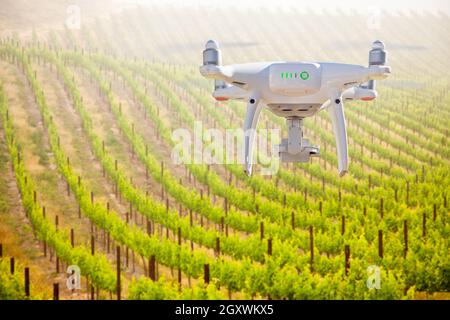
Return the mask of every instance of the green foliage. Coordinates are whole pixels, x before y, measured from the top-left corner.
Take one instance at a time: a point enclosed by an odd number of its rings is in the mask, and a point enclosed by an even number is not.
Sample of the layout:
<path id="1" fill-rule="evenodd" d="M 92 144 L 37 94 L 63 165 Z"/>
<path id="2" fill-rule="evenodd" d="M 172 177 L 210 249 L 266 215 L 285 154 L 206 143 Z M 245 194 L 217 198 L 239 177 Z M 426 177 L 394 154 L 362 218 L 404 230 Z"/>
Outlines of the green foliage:
<path id="1" fill-rule="evenodd" d="M 382 139 L 389 145 L 373 144 L 367 135 L 359 135 L 359 129 L 349 128 L 356 145 L 379 155 L 377 159 L 351 148 L 350 156 L 357 159 L 351 169 L 353 176 L 341 180 L 318 164 L 296 167 L 310 177 L 282 168 L 277 175 L 276 182 L 244 175 L 239 167 L 230 164 L 226 168 L 245 188 L 230 185 L 205 165 L 187 165 L 188 170 L 215 195 L 226 199 L 234 208 L 226 210 L 198 192 L 185 186 L 167 169 L 162 172 L 159 156 L 133 128 L 123 112 L 102 70 L 109 70 L 121 78 L 144 108 L 165 143 L 172 146 L 171 126 L 159 117 L 156 105 L 144 91 L 137 75 L 152 82 L 185 124 L 192 125 L 195 119 L 188 105 L 172 89 L 167 79 L 179 83 L 224 130 L 227 126 L 226 115 L 210 104 L 201 91 L 193 89 L 183 72 L 170 76 L 164 67 L 138 62 L 123 61 L 102 55 L 32 49 L 19 53 L 18 49 L 9 47 L 4 50 L 22 63 L 32 86 L 49 135 L 51 147 L 59 170 L 69 184 L 84 214 L 118 241 L 146 258 L 154 254 L 158 262 L 173 268 L 179 268 L 189 276 L 201 279 L 204 264 L 210 264 L 212 284 L 206 287 L 201 283 L 191 289 L 178 290 L 178 286 L 161 278 L 157 283 L 146 279 L 134 280 L 129 289 L 131 299 L 178 299 L 221 298 L 217 283 L 234 292 L 239 291 L 249 296 L 295 299 L 392 299 L 413 298 L 415 290 L 440 291 L 450 289 L 448 243 L 450 232 L 447 209 L 439 204 L 436 220 L 431 222 L 429 215 L 436 203 L 441 203 L 446 194 L 445 188 L 435 187 L 450 185 L 446 162 L 438 158 L 432 172 L 422 173 L 420 163 L 428 160 L 412 147 L 403 145 L 396 137 L 380 132 L 373 122 L 359 115 L 357 111 L 349 112 L 349 118 L 378 139 Z M 221 241 L 221 251 L 230 257 L 212 258 L 200 251 L 192 251 L 185 245 L 180 246 L 166 239 L 161 240 L 125 223 L 113 212 L 109 212 L 99 203 L 91 204 L 89 193 L 68 164 L 62 148 L 58 144 L 58 135 L 42 91 L 33 75 L 29 61 L 31 56 L 42 58 L 54 65 L 72 99 L 96 157 L 122 194 L 140 213 L 174 231 L 180 229 L 183 237 L 213 249 L 218 236 Z M 222 220 L 234 229 L 245 232 L 249 236 L 224 236 L 219 232 L 190 224 L 189 217 L 181 217 L 131 184 L 123 168 L 115 169 L 114 158 L 102 149 L 102 140 L 94 132 L 92 119 L 84 106 L 80 92 L 65 64 L 72 63 L 87 70 L 108 102 L 118 126 L 152 177 L 179 203 L 217 224 Z M 366 288 L 367 267 L 372 264 L 380 267 L 382 286 L 380 290 Z M 330 146 L 334 141 L 325 121 L 319 117 L 320 125 L 306 122 L 306 126 Z M 404 258 L 403 227 L 406 220 L 409 227 L 409 249 Z M 308 229 L 314 227 L 314 264 L 310 265 L 310 241 Z M 333 150 L 324 150 L 322 158 L 333 166 L 337 163 Z M 384 247 L 383 259 L 378 254 L 378 230 L 383 231 Z M 344 245 L 351 247 L 350 267 L 346 276 Z M 427 235 L 422 237 L 422 212 L 428 213 Z M 433 136 L 428 148 L 440 152 L 436 145 L 441 137 Z M 267 237 L 273 240 L 273 255 L 267 256 Z M 265 239 L 259 240 L 259 226 L 263 221 L 265 229 Z M 419 144 L 427 144 L 426 139 L 416 139 L 408 132 L 407 137 Z M 387 113 L 382 113 L 374 122 L 383 123 Z M 112 288 L 113 281 L 106 283 L 104 278 L 96 281 Z M 384 201 L 382 218 L 379 209 L 381 197 Z M 422 177 L 420 183 L 415 183 L 415 172 Z M 309 199 L 305 199 L 300 190 L 307 190 Z M 269 120 L 276 124 L 280 121 L 269 115 Z M 292 211 L 295 219 L 295 229 L 291 225 Z M 410 183 L 406 202 L 406 181 Z M 231 106 L 236 115 L 243 111 Z M 382 171 L 387 179 L 373 173 Z M 392 159 L 393 167 L 387 164 L 386 159 Z M 110 136 L 107 140 L 115 144 L 115 138 Z M 345 232 L 340 221 L 345 218 Z M 366 182 L 370 176 L 371 188 Z M 399 199 L 393 200 L 394 191 Z"/>
<path id="2" fill-rule="evenodd" d="M 26 299 L 24 287 L 24 280 L 22 276 L 17 272 L 11 275 L 10 271 L 10 267 L 9 260 L 5 258 L 0 258 L 0 300 L 22 300 Z M 20 270 L 19 266 L 16 267 Z"/>
<path id="3" fill-rule="evenodd" d="M 179 284 L 172 282 L 168 282 L 166 279 L 162 278 L 155 282 L 146 278 L 141 278 L 138 280 L 134 279 L 130 285 L 128 299 L 133 300 L 220 300 L 226 298 L 218 290 L 214 284 L 210 284 L 208 285 L 201 283 L 190 288 L 180 288 Z"/>
<path id="4" fill-rule="evenodd" d="M 54 225 L 45 218 L 42 214 L 42 208 L 37 201 L 34 201 L 34 193 L 36 189 L 32 180 L 25 168 L 23 159 L 20 158 L 11 117 L 8 112 L 6 101 L 2 88 L 0 88 L 0 113 L 2 117 L 4 131 L 13 165 L 17 183 L 21 194 L 22 202 L 35 234 L 39 239 L 46 242 L 49 246 L 53 248 L 60 259 L 66 263 L 78 265 L 82 274 L 88 276 L 97 287 L 111 291 L 115 290 L 115 275 L 104 256 L 96 255 L 92 255 L 89 249 L 83 246 L 72 247 L 67 235 L 56 229 Z M 43 110 L 47 110 L 44 97 L 32 72 L 30 66 L 17 51 L 11 49 L 11 53 L 24 64 L 28 76 L 34 90 L 38 92 L 37 97 L 38 104 Z M 51 139 L 55 142 L 58 140 L 53 126 L 49 126 L 48 128 Z"/>

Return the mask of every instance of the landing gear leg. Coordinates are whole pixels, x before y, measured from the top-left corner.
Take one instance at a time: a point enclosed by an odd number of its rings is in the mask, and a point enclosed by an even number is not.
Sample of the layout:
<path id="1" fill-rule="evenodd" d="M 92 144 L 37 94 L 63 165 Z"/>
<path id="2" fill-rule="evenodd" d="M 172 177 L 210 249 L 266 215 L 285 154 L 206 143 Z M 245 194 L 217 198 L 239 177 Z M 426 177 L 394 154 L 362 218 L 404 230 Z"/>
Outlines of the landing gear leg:
<path id="1" fill-rule="evenodd" d="M 244 125 L 245 141 L 245 166 L 244 171 L 249 177 L 252 173 L 253 157 L 253 147 L 256 135 L 256 129 L 260 114 L 263 106 L 259 104 L 259 94 L 252 94 L 249 98 L 247 105 L 247 112 L 245 121 Z"/>
<path id="2" fill-rule="evenodd" d="M 348 148 L 346 126 L 344 111 L 343 103 L 341 96 L 331 99 L 330 104 L 328 108 L 329 114 L 331 120 L 336 141 L 337 154 L 338 162 L 338 170 L 341 177 L 345 175 L 348 171 Z"/>

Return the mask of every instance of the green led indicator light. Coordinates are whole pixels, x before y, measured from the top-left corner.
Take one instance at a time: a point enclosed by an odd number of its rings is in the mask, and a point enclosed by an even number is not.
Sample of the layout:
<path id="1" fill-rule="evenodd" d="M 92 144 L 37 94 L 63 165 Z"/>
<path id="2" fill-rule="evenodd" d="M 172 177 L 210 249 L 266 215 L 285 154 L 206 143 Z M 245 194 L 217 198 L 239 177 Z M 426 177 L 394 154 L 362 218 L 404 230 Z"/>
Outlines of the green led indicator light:
<path id="1" fill-rule="evenodd" d="M 305 80 L 309 79 L 309 73 L 306 71 L 302 71 L 300 74 L 300 78 L 303 80 Z"/>

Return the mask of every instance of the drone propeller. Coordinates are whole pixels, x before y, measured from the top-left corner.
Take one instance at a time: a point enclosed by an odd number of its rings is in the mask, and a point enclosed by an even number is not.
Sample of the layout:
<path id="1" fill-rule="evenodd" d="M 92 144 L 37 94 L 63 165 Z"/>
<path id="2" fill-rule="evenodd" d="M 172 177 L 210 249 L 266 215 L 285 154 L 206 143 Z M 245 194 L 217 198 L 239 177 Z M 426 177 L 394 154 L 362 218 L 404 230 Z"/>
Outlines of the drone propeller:
<path id="1" fill-rule="evenodd" d="M 386 55 L 385 46 L 383 42 L 379 40 L 375 40 L 372 45 L 372 48 L 369 53 L 369 66 L 384 65 L 385 65 L 386 61 Z M 367 88 L 371 90 L 375 90 L 376 86 L 375 80 L 369 80 Z"/>
<path id="2" fill-rule="evenodd" d="M 222 64 L 221 53 L 218 43 L 214 40 L 208 40 L 205 46 L 205 50 L 203 52 L 203 66 L 208 65 L 219 66 Z M 222 89 L 226 89 L 228 86 L 225 81 L 221 80 L 214 80 L 214 91 Z M 218 96 L 214 98 L 218 101 L 225 101 L 229 99 L 224 96 Z"/>

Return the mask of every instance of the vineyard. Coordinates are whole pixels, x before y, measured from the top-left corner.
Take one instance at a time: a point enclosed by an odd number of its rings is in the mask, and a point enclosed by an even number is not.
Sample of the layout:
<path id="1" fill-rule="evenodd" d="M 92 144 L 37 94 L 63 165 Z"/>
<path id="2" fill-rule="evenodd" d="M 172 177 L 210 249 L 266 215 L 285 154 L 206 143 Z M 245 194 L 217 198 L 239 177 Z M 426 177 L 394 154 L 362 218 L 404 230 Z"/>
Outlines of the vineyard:
<path id="1" fill-rule="evenodd" d="M 80 29 L 63 28 L 4 35 L 0 38 L 0 299 L 384 299 L 448 299 L 450 290 L 450 135 L 450 62 L 447 56 L 450 45 L 450 19 L 446 15 L 383 12 L 379 28 L 367 28 L 364 14 L 260 9 L 252 13 L 232 7 L 219 11 L 213 8 L 142 7 L 83 21 Z M 204 42 L 213 37 L 223 45 L 225 63 L 273 60 L 339 61 L 366 65 L 368 47 L 377 37 L 386 43 L 394 75 L 378 85 L 379 98 L 373 102 L 350 102 L 345 105 L 351 166 L 346 177 L 338 177 L 334 134 L 326 111 L 305 120 L 306 136 L 321 146 L 321 156 L 303 164 L 283 163 L 274 175 L 261 175 L 261 165 L 256 165 L 255 173 L 248 178 L 239 164 L 175 164 L 171 157 L 175 143 L 171 133 L 182 127 L 193 133 L 196 122 L 201 121 L 203 139 L 208 142 L 205 132 L 209 127 L 223 132 L 244 126 L 245 103 L 216 101 L 211 97 L 212 85 L 198 74 Z M 280 128 L 282 137 L 286 135 L 285 121 L 265 109 L 258 128 Z M 74 275 L 73 265 L 81 272 L 79 287 L 67 286 Z M 379 284 L 370 288 L 377 275 Z"/>

